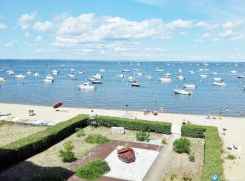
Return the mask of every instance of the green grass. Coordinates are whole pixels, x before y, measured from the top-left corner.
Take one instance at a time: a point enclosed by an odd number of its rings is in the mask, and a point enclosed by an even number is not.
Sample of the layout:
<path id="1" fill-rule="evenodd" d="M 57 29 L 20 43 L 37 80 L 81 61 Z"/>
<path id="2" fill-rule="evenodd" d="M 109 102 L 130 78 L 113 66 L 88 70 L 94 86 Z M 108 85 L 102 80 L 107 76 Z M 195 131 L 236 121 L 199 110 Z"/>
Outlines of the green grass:
<path id="1" fill-rule="evenodd" d="M 90 180 L 96 180 L 102 176 L 106 173 L 110 171 L 110 166 L 109 168 L 108 163 L 102 160 L 94 160 L 89 162 L 77 169 L 75 174 L 79 177 L 83 179 Z"/>

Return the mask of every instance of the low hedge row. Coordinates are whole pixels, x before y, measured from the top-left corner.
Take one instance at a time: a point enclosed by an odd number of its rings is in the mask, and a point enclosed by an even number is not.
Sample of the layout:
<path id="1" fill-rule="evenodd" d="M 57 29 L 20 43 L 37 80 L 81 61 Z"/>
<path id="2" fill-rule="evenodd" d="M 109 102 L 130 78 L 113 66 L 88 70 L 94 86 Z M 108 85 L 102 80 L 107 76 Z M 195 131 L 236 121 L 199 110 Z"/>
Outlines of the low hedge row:
<path id="1" fill-rule="evenodd" d="M 41 152 L 67 137 L 68 136 L 69 136 L 75 132 L 75 128 L 79 127 L 83 127 L 87 126 L 87 116 L 85 115 L 80 115 L 76 117 L 75 117 L 64 122 L 58 124 L 54 126 L 48 128 L 40 132 L 36 133 L 32 135 L 18 140 L 6 145 L 2 147 L 0 147 L 0 170 L 12 164 L 26 159 L 32 156 Z"/>
<path id="2" fill-rule="evenodd" d="M 208 126 L 190 125 L 185 125 L 181 127 L 182 135 L 183 136 L 197 138 L 205 138 L 205 142 L 204 159 L 202 174 L 201 179 L 203 181 L 208 181 L 212 180 L 212 175 L 217 175 L 219 179 L 219 181 L 223 181 L 224 179 L 222 162 L 221 155 L 221 150 L 222 146 L 220 137 L 219 136 L 218 129 L 215 127 Z"/>
<path id="3" fill-rule="evenodd" d="M 215 127 L 208 127 L 206 128 L 205 137 L 205 152 L 203 168 L 202 173 L 202 181 L 207 181 L 212 179 L 210 178 L 214 175 L 217 175 L 219 179 L 219 181 L 224 181 L 223 168 L 221 156 L 222 143 L 220 138 L 219 136 L 218 129 Z"/>
<path id="4" fill-rule="evenodd" d="M 124 127 L 125 129 L 139 131 L 144 131 L 160 133 L 165 134 L 171 134 L 171 123 L 166 122 L 150 121 L 135 119 L 136 120 L 131 119 L 114 117 L 104 116 L 96 116 L 95 120 L 99 125 L 107 127 Z"/>
<path id="5" fill-rule="evenodd" d="M 205 138 L 205 133 L 206 129 L 207 128 L 196 125 L 183 125 L 181 128 L 181 135 L 185 137 L 200 138 Z"/>

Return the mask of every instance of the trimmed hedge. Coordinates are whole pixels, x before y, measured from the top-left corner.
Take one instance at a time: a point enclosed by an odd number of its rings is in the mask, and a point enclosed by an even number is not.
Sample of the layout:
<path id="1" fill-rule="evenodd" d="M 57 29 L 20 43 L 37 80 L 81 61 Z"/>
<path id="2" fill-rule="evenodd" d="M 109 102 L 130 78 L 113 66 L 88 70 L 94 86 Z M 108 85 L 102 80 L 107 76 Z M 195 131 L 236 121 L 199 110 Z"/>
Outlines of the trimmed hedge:
<path id="1" fill-rule="evenodd" d="M 124 127 L 125 129 L 139 131 L 143 131 L 160 133 L 165 134 L 171 134 L 171 123 L 166 122 L 152 121 L 143 120 L 135 119 L 136 120 L 131 119 L 114 117 L 102 116 L 96 116 L 94 121 L 96 121 L 99 125 L 107 127 Z"/>
<path id="2" fill-rule="evenodd" d="M 206 128 L 205 137 L 205 154 L 203 167 L 202 174 L 202 178 L 201 176 L 202 181 L 207 181 L 212 179 L 210 178 L 214 175 L 217 175 L 219 179 L 219 181 L 224 181 L 223 168 L 221 156 L 221 151 L 222 145 L 221 140 L 219 136 L 218 129 L 215 127 L 208 127 Z"/>
<path id="3" fill-rule="evenodd" d="M 189 125 L 183 125 L 181 131 L 183 136 L 197 138 L 205 138 L 204 162 L 203 165 L 201 180 L 204 181 L 209 181 L 211 180 L 213 175 L 217 175 L 220 181 L 226 180 L 224 179 L 222 162 L 221 155 L 221 150 L 222 146 L 220 137 L 219 136 L 218 129 L 215 127 L 209 126 Z"/>
<path id="4" fill-rule="evenodd" d="M 59 142 L 69 136 L 75 132 L 75 128 L 79 127 L 83 127 L 87 126 L 87 115 L 80 115 L 75 117 L 64 122 L 62 122 L 54 126 L 48 128 L 40 132 L 36 133 L 32 135 L 18 140 L 6 145 L 2 147 L 0 147 L 0 170 L 11 165 L 12 164 L 17 162 L 22 161 L 28 158 L 45 150 L 55 144 Z"/>
<path id="5" fill-rule="evenodd" d="M 183 125 L 181 128 L 181 135 L 185 137 L 200 138 L 205 138 L 205 133 L 206 129 L 207 128 L 196 125 Z"/>

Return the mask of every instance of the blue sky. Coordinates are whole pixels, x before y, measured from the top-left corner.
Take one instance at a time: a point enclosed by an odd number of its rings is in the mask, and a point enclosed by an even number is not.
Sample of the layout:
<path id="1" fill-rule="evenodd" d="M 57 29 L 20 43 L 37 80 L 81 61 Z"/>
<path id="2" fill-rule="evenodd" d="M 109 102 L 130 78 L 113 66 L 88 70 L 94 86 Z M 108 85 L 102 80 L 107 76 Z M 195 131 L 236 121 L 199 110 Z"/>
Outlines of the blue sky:
<path id="1" fill-rule="evenodd" d="M 1 0 L 0 5 L 0 58 L 47 59 L 68 59 L 91 60 L 159 60 L 222 61 L 245 61 L 245 1 L 239 0 L 128 0 L 44 0 L 40 1 L 36 0 Z"/>

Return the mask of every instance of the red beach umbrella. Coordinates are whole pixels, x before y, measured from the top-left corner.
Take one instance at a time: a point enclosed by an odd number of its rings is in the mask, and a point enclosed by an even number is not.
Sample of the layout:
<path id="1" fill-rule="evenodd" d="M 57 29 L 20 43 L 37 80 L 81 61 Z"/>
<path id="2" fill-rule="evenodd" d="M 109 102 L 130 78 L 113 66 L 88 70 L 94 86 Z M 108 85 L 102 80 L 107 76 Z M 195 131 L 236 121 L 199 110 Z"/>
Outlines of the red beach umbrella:
<path id="1" fill-rule="evenodd" d="M 62 106 L 64 104 L 60 102 L 59 102 L 55 104 L 54 104 L 53 108 L 56 109 Z"/>

